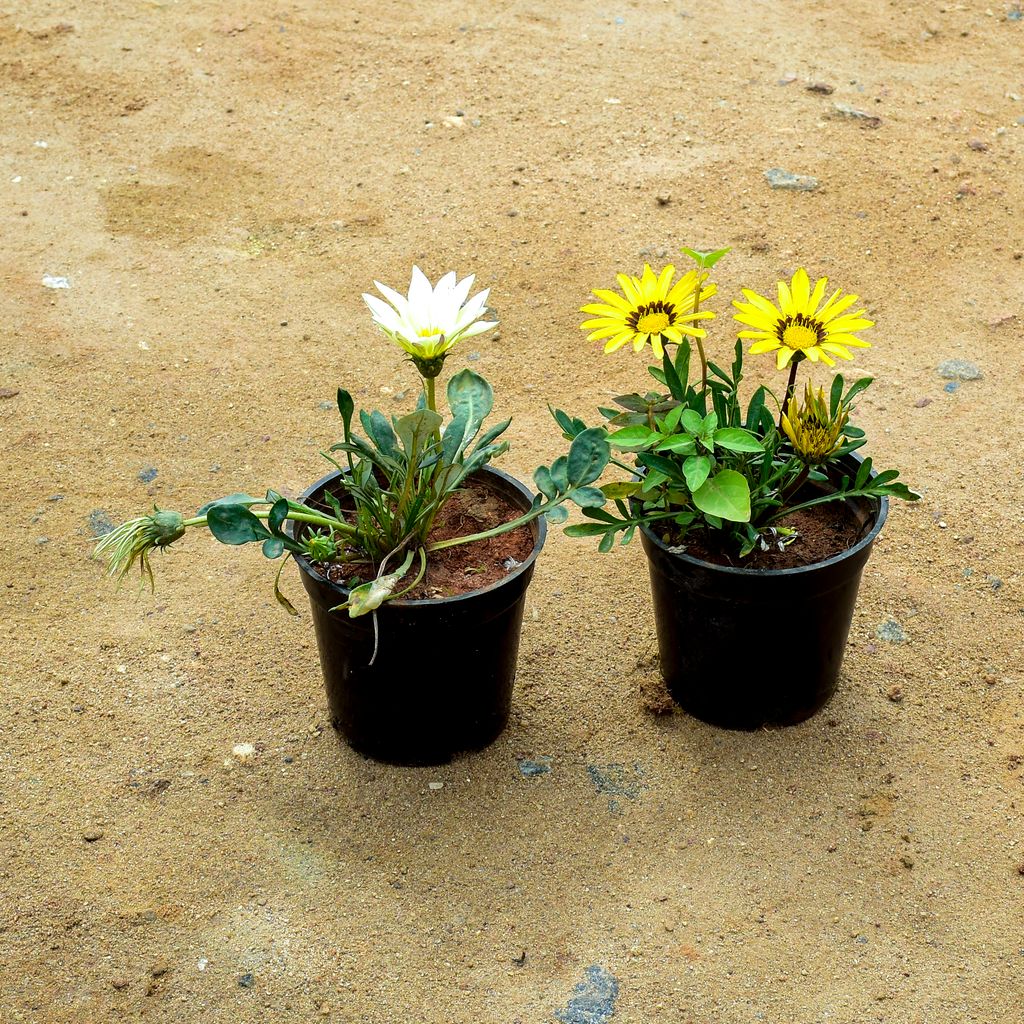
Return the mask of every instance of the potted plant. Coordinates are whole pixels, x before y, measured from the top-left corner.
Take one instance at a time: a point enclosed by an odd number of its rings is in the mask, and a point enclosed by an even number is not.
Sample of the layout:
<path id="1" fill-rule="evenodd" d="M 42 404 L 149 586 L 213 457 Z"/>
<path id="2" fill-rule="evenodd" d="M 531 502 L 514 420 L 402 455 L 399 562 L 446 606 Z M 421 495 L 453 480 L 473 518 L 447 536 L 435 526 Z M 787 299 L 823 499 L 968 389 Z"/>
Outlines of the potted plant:
<path id="1" fill-rule="evenodd" d="M 274 582 L 275 597 L 292 615 L 297 613 L 278 586 L 287 560 L 294 559 L 309 597 L 333 725 L 356 751 L 394 763 L 443 763 L 460 751 L 482 748 L 494 740 L 507 723 L 526 589 L 545 536 L 545 521 L 565 521 L 567 501 L 597 508 L 606 498 L 591 484 L 601 475 L 610 454 L 603 427 L 577 432 L 567 453 L 536 472 L 547 488 L 538 496 L 489 464 L 509 448 L 501 438 L 511 419 L 483 428 L 493 405 L 493 390 L 482 376 L 463 368 L 446 382 L 447 416 L 438 407 L 436 384 L 450 350 L 459 341 L 495 327 L 497 320 L 484 320 L 488 289 L 468 298 L 474 278 L 445 274 L 435 288 L 415 266 L 407 296 L 376 283 L 382 297 L 363 295 L 378 327 L 407 353 L 423 385 L 415 409 L 398 418 L 373 410 L 358 413 L 363 435 L 354 431 L 355 405 L 347 389 L 337 391 L 343 438 L 323 454 L 334 470 L 294 499 L 271 488 L 261 497 L 237 493 L 204 504 L 192 517 L 162 508 L 124 523 L 102 538 L 95 550 L 108 560 L 107 572 L 121 580 L 136 565 L 152 587 L 151 552 L 166 549 L 193 530 L 206 530 L 225 545 L 259 544 L 265 557 L 281 561 Z"/>
<path id="2" fill-rule="evenodd" d="M 662 674 L 674 701 L 694 716 L 725 727 L 746 728 L 801 722 L 823 706 L 835 690 L 864 563 L 887 515 L 889 497 L 917 499 L 892 470 L 878 472 L 856 453 L 865 443 L 864 432 L 849 422 L 854 400 L 872 381 L 865 376 L 850 385 L 836 372 L 827 391 L 808 380 L 801 396 L 796 389 L 801 365 L 835 366 L 835 358 L 852 359 L 851 349 L 870 347 L 857 333 L 872 326 L 854 296 L 836 290 L 826 298 L 826 278 L 811 282 L 804 268 L 778 285 L 778 303 L 746 288 L 734 304 L 741 329 L 730 369 L 708 358 L 705 324 L 716 315 L 702 305 L 717 292 L 709 271 L 727 251 L 683 250 L 697 265 L 677 280 L 672 265 L 655 274 L 647 265 L 640 277 L 617 275 L 622 292 L 597 290 L 582 327 L 610 353 L 630 343 L 637 353 L 649 345 L 661 363 L 648 368 L 658 390 L 615 397 L 613 407 L 601 408 L 615 455 L 611 460 L 627 477 L 600 488 L 613 504 L 582 509 L 589 522 L 568 526 L 568 535 L 598 537 L 601 552 L 629 542 L 638 530 L 648 558 Z M 745 339 L 753 339 L 750 354 L 775 352 L 777 369 L 789 371 L 782 395 L 761 383 L 741 400 Z M 569 440 L 594 428 L 560 410 L 551 412 Z M 793 654 L 777 654 L 780 636 L 799 635 Z"/>

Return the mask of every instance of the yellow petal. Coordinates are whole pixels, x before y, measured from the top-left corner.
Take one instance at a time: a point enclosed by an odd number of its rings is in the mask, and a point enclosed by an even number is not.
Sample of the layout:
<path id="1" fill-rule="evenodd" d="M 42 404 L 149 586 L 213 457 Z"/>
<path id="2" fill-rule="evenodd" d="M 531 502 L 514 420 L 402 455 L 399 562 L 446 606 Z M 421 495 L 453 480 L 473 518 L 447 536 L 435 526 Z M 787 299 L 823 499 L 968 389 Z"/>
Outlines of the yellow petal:
<path id="1" fill-rule="evenodd" d="M 659 297 L 666 297 L 673 277 L 675 273 L 675 269 L 674 265 L 667 265 L 663 270 L 658 278 L 657 287 Z"/>
<path id="2" fill-rule="evenodd" d="M 750 330 L 738 332 L 737 337 L 744 339 L 752 339 L 756 338 L 761 339 L 775 338 L 774 332 L 759 330 Z"/>
<path id="3" fill-rule="evenodd" d="M 639 280 L 620 273 L 616 276 L 624 294 L 631 304 L 631 309 L 643 304 L 641 285 Z"/>
<path id="4" fill-rule="evenodd" d="M 809 279 L 806 270 L 801 267 L 795 273 L 792 279 L 791 292 L 795 313 L 806 313 L 807 309 L 810 291 Z"/>
<path id="5" fill-rule="evenodd" d="M 621 331 L 621 325 L 614 325 L 610 327 L 606 327 L 594 331 L 586 337 L 588 341 L 594 341 L 618 335 Z"/>
<path id="6" fill-rule="evenodd" d="M 829 322 L 826 330 L 830 333 L 845 333 L 853 331 L 865 329 L 874 326 L 874 322 L 866 319 L 858 314 L 841 316 Z"/>
<path id="7" fill-rule="evenodd" d="M 603 314 L 616 317 L 623 320 L 627 311 L 609 304 L 590 304 L 580 308 L 580 312 L 587 313 Z"/>
<path id="8" fill-rule="evenodd" d="M 632 305 L 621 295 L 613 291 L 607 290 L 599 290 L 595 289 L 593 293 L 599 299 L 626 312 L 632 310 Z"/>
<path id="9" fill-rule="evenodd" d="M 847 295 L 839 298 L 841 292 L 837 290 L 815 317 L 821 323 L 826 324 L 843 312 L 859 300 L 857 295 Z"/>
<path id="10" fill-rule="evenodd" d="M 840 333 L 835 334 L 829 334 L 827 340 L 830 343 L 838 343 L 845 346 L 856 348 L 867 348 L 872 347 L 870 342 L 865 341 L 853 335 Z"/>
<path id="11" fill-rule="evenodd" d="M 785 316 L 794 316 L 796 311 L 791 293 L 785 282 L 780 281 L 778 284 L 778 296 L 779 308 Z"/>
<path id="12" fill-rule="evenodd" d="M 809 299 L 807 307 L 807 315 L 814 316 L 824 294 L 827 284 L 827 277 L 823 277 L 817 280 L 814 290 Z"/>
<path id="13" fill-rule="evenodd" d="M 777 353 L 777 368 L 781 370 L 786 368 L 790 361 L 796 354 L 796 351 L 785 346 L 781 346 Z"/>
<path id="14" fill-rule="evenodd" d="M 611 353 L 618 350 L 630 340 L 633 334 L 625 332 L 612 338 L 605 343 L 604 348 L 604 353 Z"/>
<path id="15" fill-rule="evenodd" d="M 748 351 L 752 354 L 759 354 L 775 350 L 781 346 L 776 338 L 769 338 L 762 341 L 755 342 Z"/>
<path id="16" fill-rule="evenodd" d="M 664 349 L 660 335 L 652 335 L 650 339 L 652 349 L 656 358 L 662 358 L 664 354 Z"/>
<path id="17" fill-rule="evenodd" d="M 636 334 L 634 337 L 632 342 L 634 351 L 638 352 L 642 350 L 650 336 L 646 334 Z"/>

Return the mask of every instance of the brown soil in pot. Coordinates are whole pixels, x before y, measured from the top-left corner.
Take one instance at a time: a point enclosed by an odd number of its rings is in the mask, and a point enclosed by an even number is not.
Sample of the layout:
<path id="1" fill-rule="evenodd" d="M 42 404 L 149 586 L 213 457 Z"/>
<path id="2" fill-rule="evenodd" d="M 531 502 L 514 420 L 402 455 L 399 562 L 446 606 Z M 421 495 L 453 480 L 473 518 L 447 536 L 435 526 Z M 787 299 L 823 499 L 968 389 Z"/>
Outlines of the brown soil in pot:
<path id="1" fill-rule="evenodd" d="M 749 569 L 774 570 L 808 566 L 839 554 L 856 544 L 870 528 L 845 502 L 835 502 L 798 511 L 781 519 L 778 525 L 795 529 L 798 536 L 781 550 L 773 546 L 766 551 L 756 550 L 741 560 L 732 549 L 724 549 L 715 543 L 716 535 L 709 532 L 694 533 L 687 536 L 684 553 L 710 563 Z"/>
<path id="2" fill-rule="evenodd" d="M 530 526 L 521 526 L 496 536 L 429 553 L 425 578 L 403 598 L 416 599 L 451 597 L 482 589 L 499 581 L 529 557 L 535 542 Z M 481 480 L 471 480 L 445 503 L 428 538 L 429 542 L 437 542 L 485 531 L 520 517 L 524 511 L 496 493 Z M 316 562 L 314 567 L 334 582 L 345 586 L 357 573 L 363 581 L 371 577 L 366 567 L 345 564 Z"/>

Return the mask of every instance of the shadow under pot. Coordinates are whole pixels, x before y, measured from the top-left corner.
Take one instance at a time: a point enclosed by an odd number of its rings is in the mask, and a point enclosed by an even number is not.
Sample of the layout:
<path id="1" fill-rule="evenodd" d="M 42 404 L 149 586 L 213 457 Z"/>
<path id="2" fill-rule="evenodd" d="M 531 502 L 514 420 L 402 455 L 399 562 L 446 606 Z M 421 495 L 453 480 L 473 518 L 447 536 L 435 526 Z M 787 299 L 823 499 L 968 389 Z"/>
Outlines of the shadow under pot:
<path id="1" fill-rule="evenodd" d="M 484 749 L 500 735 L 508 722 L 526 592 L 547 531 L 542 518 L 528 524 L 535 540 L 529 556 L 498 582 L 478 590 L 446 598 L 389 600 L 376 611 L 376 639 L 373 613 L 352 619 L 346 611 L 329 611 L 348 598 L 348 590 L 319 573 L 305 555 L 296 557 L 311 608 L 332 725 L 351 748 L 375 760 L 402 765 L 434 765 L 446 763 L 460 753 Z M 524 513 L 531 507 L 533 495 L 521 482 L 488 466 L 471 477 Z M 299 499 L 308 505 L 326 508 L 322 495 L 341 477 L 337 471 L 315 482 Z"/>
<path id="2" fill-rule="evenodd" d="M 673 550 L 651 529 L 642 527 L 642 542 L 648 561 L 662 675 L 673 700 L 686 712 L 710 724 L 735 730 L 797 724 L 819 711 L 835 693 L 864 566 L 888 513 L 888 499 L 851 499 L 844 502 L 861 527 L 858 541 L 837 555 L 806 566 L 773 570 L 718 565 Z M 840 461 L 839 468 L 853 477 L 861 460 L 856 454 Z"/>

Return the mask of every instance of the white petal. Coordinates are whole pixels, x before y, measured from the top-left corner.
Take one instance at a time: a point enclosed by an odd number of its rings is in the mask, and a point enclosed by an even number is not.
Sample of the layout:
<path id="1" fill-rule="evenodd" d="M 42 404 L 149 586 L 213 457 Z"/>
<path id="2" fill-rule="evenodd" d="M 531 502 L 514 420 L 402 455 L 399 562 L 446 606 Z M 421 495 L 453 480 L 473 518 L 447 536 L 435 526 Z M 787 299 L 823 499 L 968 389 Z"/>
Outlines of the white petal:
<path id="1" fill-rule="evenodd" d="M 456 285 L 453 291 L 453 300 L 458 308 L 464 305 L 475 278 L 475 275 L 471 274 Z"/>
<path id="2" fill-rule="evenodd" d="M 429 318 L 431 312 L 433 293 L 433 289 L 428 279 L 418 267 L 414 266 L 412 272 L 412 279 L 410 284 L 408 300 L 411 308 L 412 316 L 417 320 L 425 320 Z"/>
<path id="3" fill-rule="evenodd" d="M 471 324 L 462 331 L 460 337 L 467 338 L 480 334 L 486 331 L 498 327 L 497 321 L 478 321 Z"/>
<path id="4" fill-rule="evenodd" d="M 383 301 L 374 296 L 364 293 L 363 298 L 372 313 L 375 320 L 383 326 L 392 331 L 400 329 L 403 320 L 398 313 Z"/>
<path id="5" fill-rule="evenodd" d="M 408 302 L 407 298 L 391 288 L 378 281 L 374 281 L 375 286 L 395 308 L 400 314 L 404 313 L 408 306 Z"/>

